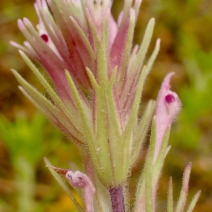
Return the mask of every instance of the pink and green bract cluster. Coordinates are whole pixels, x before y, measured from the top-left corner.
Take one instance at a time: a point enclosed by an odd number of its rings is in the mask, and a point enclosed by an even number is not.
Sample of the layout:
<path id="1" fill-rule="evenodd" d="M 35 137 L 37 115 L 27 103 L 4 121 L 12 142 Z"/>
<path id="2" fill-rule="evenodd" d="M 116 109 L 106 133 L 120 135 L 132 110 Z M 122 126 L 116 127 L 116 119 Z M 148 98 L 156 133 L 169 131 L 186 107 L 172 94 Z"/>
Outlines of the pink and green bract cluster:
<path id="1" fill-rule="evenodd" d="M 161 87 L 156 106 L 156 112 L 152 123 L 155 107 L 154 101 L 150 101 L 146 107 L 143 117 L 139 118 L 141 96 L 145 80 L 159 51 L 160 40 L 156 41 L 155 47 L 150 57 L 146 58 L 154 27 L 154 19 L 149 20 L 141 45 L 133 46 L 133 37 L 135 25 L 141 3 L 141 0 L 124 0 L 124 7 L 116 22 L 111 13 L 112 0 L 36 0 L 35 7 L 40 22 L 35 28 L 27 18 L 18 21 L 18 25 L 26 39 L 23 46 L 11 41 L 11 44 L 18 48 L 22 57 L 44 87 L 48 93 L 48 98 L 39 92 L 16 72 L 12 70 L 15 76 L 21 85 L 20 90 L 72 141 L 76 143 L 82 151 L 85 163 L 85 173 L 70 171 L 61 171 L 65 174 L 71 185 L 84 190 L 84 199 L 86 211 L 119 212 L 128 211 L 127 206 L 123 193 L 124 185 L 128 180 L 131 169 L 140 156 L 144 139 L 152 122 L 151 142 L 144 169 L 138 184 L 133 212 L 148 211 L 154 211 L 158 183 L 164 160 L 170 148 L 167 145 L 170 126 L 175 116 L 180 109 L 180 101 L 176 93 L 170 91 L 170 83 L 171 73 L 166 77 Z M 50 84 L 26 55 L 38 61 L 48 74 L 51 82 Z"/>
<path id="2" fill-rule="evenodd" d="M 23 47 L 13 42 L 11 43 L 39 62 L 48 73 L 55 87 L 52 88 L 26 57 L 24 53 L 20 53 L 31 67 L 50 95 L 51 101 L 47 99 L 30 86 L 16 73 L 16 75 L 22 86 L 22 90 L 48 117 L 58 127 L 73 141 L 85 148 L 89 153 L 98 176 L 103 184 L 108 187 L 121 185 L 126 181 L 130 169 L 139 155 L 145 135 L 149 125 L 153 111 L 153 103 L 151 102 L 148 107 L 149 113 L 145 120 L 139 123 L 138 117 L 140 101 L 144 82 L 148 74 L 159 49 L 159 39 L 156 43 L 156 47 L 145 66 L 145 57 L 152 35 L 154 24 L 154 19 L 150 20 L 145 33 L 142 44 L 133 48 L 132 44 L 135 24 L 141 1 L 136 1 L 126 0 L 117 22 L 113 18 L 111 11 L 112 2 L 108 0 L 98 1 L 88 0 L 84 1 L 76 0 L 36 0 L 35 8 L 39 18 L 39 24 L 35 28 L 28 19 L 18 20 L 18 25 L 26 39 Z"/>

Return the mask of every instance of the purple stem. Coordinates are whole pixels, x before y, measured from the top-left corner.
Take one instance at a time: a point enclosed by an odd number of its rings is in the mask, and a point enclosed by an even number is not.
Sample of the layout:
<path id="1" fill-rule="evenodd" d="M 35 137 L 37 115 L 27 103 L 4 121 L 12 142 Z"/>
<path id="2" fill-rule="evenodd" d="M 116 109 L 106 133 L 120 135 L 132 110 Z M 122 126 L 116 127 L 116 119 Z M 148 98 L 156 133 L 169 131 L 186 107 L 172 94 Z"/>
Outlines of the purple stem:
<path id="1" fill-rule="evenodd" d="M 120 187 L 112 187 L 109 189 L 112 205 L 113 212 L 125 212 L 124 198 L 123 194 L 123 190 L 122 186 L 118 186 Z"/>

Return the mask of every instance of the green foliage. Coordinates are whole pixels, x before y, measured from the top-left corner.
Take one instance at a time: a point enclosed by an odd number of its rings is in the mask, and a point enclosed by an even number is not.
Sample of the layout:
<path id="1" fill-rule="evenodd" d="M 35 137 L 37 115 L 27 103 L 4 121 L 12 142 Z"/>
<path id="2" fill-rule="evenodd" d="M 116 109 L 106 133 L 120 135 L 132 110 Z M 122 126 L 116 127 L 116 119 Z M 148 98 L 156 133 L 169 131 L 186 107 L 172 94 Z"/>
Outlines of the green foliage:
<path id="1" fill-rule="evenodd" d="M 52 134 L 47 139 L 48 131 L 47 126 L 46 119 L 43 115 L 37 114 L 30 120 L 23 118 L 17 118 L 13 121 L 10 121 L 8 118 L 1 114 L 0 119 L 0 138 L 6 146 L 9 153 L 12 165 L 15 172 L 14 182 L 16 189 L 17 211 L 22 212 L 35 212 L 37 207 L 34 199 L 36 183 L 36 168 L 39 162 L 45 154 L 57 144 L 61 139 L 61 134 L 56 130 L 50 133 Z M 6 211 L 7 205 L 10 203 L 6 203 L 2 199 L 3 207 Z M 50 139 L 48 143 L 44 140 Z M 51 141 L 52 148 L 49 147 Z"/>
<path id="2" fill-rule="evenodd" d="M 0 136 L 5 143 L 11 156 L 12 161 L 15 165 L 16 163 L 20 157 L 25 159 L 29 163 L 33 166 L 40 160 L 44 153 L 44 147 L 43 143 L 45 132 L 45 126 L 46 118 L 42 115 L 37 113 L 31 121 L 29 121 L 24 118 L 18 118 L 13 121 L 8 120 L 5 116 L 1 115 L 0 118 Z"/>
<path id="3" fill-rule="evenodd" d="M 179 50 L 182 56 L 182 60 L 184 64 L 188 77 L 189 82 L 189 86 L 183 86 L 180 90 L 180 94 L 183 104 L 183 109 L 181 114 L 179 118 L 180 124 L 176 130 L 173 135 L 175 144 L 178 143 L 179 146 L 189 148 L 196 148 L 200 141 L 204 135 L 205 126 L 203 126 L 211 123 L 207 123 L 208 119 L 207 116 L 212 116 L 211 110 L 212 106 L 211 96 L 212 84 L 212 59 L 212 51 L 206 53 L 200 46 L 195 36 L 188 32 L 181 31 L 180 38 L 182 44 Z"/>

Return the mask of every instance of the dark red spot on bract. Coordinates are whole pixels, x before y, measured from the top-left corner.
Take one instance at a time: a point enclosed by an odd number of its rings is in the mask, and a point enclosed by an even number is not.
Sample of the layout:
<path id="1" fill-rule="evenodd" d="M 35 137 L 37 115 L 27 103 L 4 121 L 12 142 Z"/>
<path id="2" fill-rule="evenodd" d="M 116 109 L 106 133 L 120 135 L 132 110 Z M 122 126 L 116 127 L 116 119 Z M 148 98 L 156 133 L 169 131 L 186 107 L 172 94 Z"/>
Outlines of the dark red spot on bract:
<path id="1" fill-rule="evenodd" d="M 175 99 L 174 95 L 170 94 L 169 94 L 165 96 L 165 99 L 166 103 L 170 104 L 175 101 Z"/>
<path id="2" fill-rule="evenodd" d="M 52 167 L 50 166 L 52 168 L 59 174 L 63 175 L 67 175 L 65 174 L 70 170 L 66 169 L 59 168 L 52 166 Z"/>
<path id="3" fill-rule="evenodd" d="M 48 42 L 49 39 L 47 35 L 45 34 L 43 34 L 39 37 L 41 37 L 43 41 Z"/>

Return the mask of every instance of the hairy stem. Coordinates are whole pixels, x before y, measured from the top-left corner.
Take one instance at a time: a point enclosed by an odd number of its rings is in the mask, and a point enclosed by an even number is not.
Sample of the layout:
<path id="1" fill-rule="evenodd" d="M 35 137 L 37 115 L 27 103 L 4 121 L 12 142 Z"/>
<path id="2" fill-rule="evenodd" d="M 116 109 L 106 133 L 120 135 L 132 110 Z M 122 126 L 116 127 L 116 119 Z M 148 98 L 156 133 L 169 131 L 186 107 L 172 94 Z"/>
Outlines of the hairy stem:
<path id="1" fill-rule="evenodd" d="M 123 191 L 123 190 L 122 186 L 118 186 L 120 187 L 112 187 L 109 189 L 112 205 L 113 212 L 125 212 L 124 200 Z"/>

